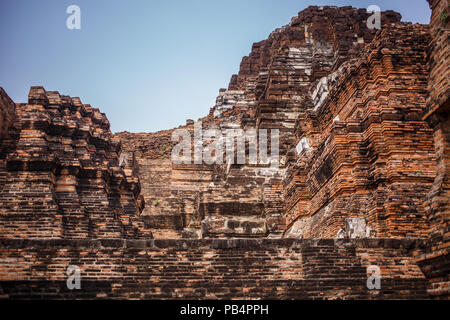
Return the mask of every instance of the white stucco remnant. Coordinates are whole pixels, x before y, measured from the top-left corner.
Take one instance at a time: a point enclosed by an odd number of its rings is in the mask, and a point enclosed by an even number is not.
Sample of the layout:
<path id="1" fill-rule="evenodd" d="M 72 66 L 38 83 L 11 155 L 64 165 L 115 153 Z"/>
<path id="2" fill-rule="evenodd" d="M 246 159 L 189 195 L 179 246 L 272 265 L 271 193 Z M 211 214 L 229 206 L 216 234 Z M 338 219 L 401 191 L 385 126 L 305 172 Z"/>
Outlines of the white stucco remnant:
<path id="1" fill-rule="evenodd" d="M 345 231 L 341 228 L 338 232 L 336 236 L 337 239 L 344 239 L 346 236 Z"/>
<path id="2" fill-rule="evenodd" d="M 297 151 L 297 155 L 300 155 L 304 150 L 308 150 L 310 147 L 308 140 L 306 137 L 303 137 L 297 145 L 296 150 Z"/>
<path id="3" fill-rule="evenodd" d="M 295 70 L 303 70 L 309 77 L 312 73 L 311 63 L 310 61 L 313 56 L 313 52 L 312 48 L 304 47 L 298 48 L 290 47 L 289 50 L 287 65 L 291 67 Z"/>
<path id="4" fill-rule="evenodd" d="M 317 111 L 323 104 L 328 96 L 329 92 L 329 88 L 333 86 L 333 84 L 342 72 L 343 68 L 344 69 L 346 65 L 344 62 L 344 64 L 340 66 L 338 70 L 336 72 L 332 73 L 327 76 L 320 79 L 315 89 L 311 95 L 314 105 L 314 111 Z"/>
<path id="5" fill-rule="evenodd" d="M 235 106 L 240 102 L 244 101 L 245 91 L 229 90 L 221 89 L 219 93 L 219 95 L 216 100 L 216 104 L 214 108 L 214 113 L 213 113 L 215 118 L 220 117 L 221 114 L 227 110 L 231 109 Z"/>
<path id="6" fill-rule="evenodd" d="M 128 161 L 127 157 L 128 158 L 126 153 L 121 153 L 120 156 L 119 161 L 119 165 L 122 169 L 126 167 L 128 162 Z"/>
<path id="7" fill-rule="evenodd" d="M 368 226 L 366 226 L 366 238 L 370 238 L 371 236 L 371 231 L 372 231 L 370 227 Z"/>
<path id="8" fill-rule="evenodd" d="M 312 99 L 314 103 L 314 110 L 316 111 L 323 103 L 327 97 L 328 95 L 328 79 L 327 77 L 323 77 L 319 82 L 314 91 L 312 95 Z"/>
<path id="9" fill-rule="evenodd" d="M 361 218 L 347 218 L 346 221 L 346 228 L 348 236 L 350 239 L 361 238 L 365 238 L 366 236 L 366 223 L 365 219 Z"/>

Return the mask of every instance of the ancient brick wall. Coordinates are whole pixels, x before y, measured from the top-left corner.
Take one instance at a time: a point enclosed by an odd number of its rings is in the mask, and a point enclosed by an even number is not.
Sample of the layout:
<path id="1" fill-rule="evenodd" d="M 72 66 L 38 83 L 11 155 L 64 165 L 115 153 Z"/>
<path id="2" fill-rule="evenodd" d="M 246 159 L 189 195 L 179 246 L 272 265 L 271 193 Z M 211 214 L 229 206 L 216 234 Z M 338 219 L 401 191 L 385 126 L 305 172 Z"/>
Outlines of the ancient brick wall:
<path id="1" fill-rule="evenodd" d="M 290 24 L 274 31 L 266 40 L 253 44 L 251 54 L 243 58 L 238 75 L 233 76 L 227 89 L 221 89 L 215 105 L 208 116 L 202 119 L 204 129 L 216 127 L 224 131 L 228 129 L 276 129 L 280 131 L 280 163 L 278 168 L 270 168 L 266 165 L 200 165 L 170 166 L 168 159 L 173 142 L 169 139 L 173 130 L 150 134 L 133 134 L 125 132 L 117 134 L 128 152 L 136 152 L 140 175 L 143 186 L 143 194 L 147 201 L 155 204 L 146 207 L 144 213 L 150 226 L 163 228 L 165 232 L 152 231 L 163 237 L 165 233 L 171 237 L 184 234 L 179 229 L 187 229 L 184 235 L 208 237 L 238 236 L 253 237 L 280 237 L 285 229 L 283 179 L 287 162 L 287 153 L 295 142 L 295 123 L 300 113 L 314 106 L 311 92 L 323 77 L 334 71 L 345 61 L 358 55 L 372 40 L 378 31 L 367 28 L 366 21 L 370 14 L 364 9 L 326 7 L 309 7 L 293 18 Z M 391 11 L 382 13 L 382 26 L 400 22 L 400 14 Z M 192 216 L 196 216 L 193 223 L 179 223 Z M 191 123 L 184 128 L 193 129 Z M 198 219 L 202 221 L 201 233 Z"/>
<path id="2" fill-rule="evenodd" d="M 9 128 L 12 127 L 13 123 L 15 119 L 15 112 L 16 107 L 14 102 L 11 99 L 6 93 L 3 88 L 0 87 L 0 139 L 4 139 L 8 138 L 9 134 Z"/>
<path id="3" fill-rule="evenodd" d="M 5 156 L 10 148 L 14 146 L 14 139 L 15 132 L 14 128 L 16 120 L 16 105 L 0 86 L 0 168 L 4 168 L 6 165 L 6 158 Z M 2 190 L 7 178 L 6 170 L 0 170 L 0 190 Z"/>
<path id="4" fill-rule="evenodd" d="M 252 240 L 152 240 L 146 241 L 116 240 L 9 240 L 0 240 L 0 297 L 17 299 L 24 298 L 72 298 L 165 299 L 169 298 L 198 299 L 346 299 L 413 299 L 426 298 L 426 281 L 423 274 L 410 257 L 412 251 L 423 246 L 422 241 L 416 240 Z M 381 290 L 370 291 L 367 287 L 367 269 L 368 265 L 377 265 L 381 270 Z M 69 265 L 78 266 L 81 272 L 81 290 L 68 290 L 66 284 L 67 276 L 66 271 Z"/>
<path id="5" fill-rule="evenodd" d="M 124 132 L 115 135 L 122 141 L 124 153 L 131 155 L 134 154 L 136 158 L 136 172 L 139 176 L 141 183 L 141 192 L 145 200 L 146 205 L 141 215 L 146 227 L 151 230 L 156 238 L 165 238 L 174 239 L 183 237 L 183 232 L 195 225 L 198 231 L 201 227 L 197 216 L 199 212 L 199 198 L 202 192 L 212 181 L 212 168 L 199 165 L 176 165 L 171 161 L 172 149 L 176 143 L 171 140 L 173 130 L 156 133 L 148 133 L 136 134 Z M 191 126 L 181 127 L 193 131 Z"/>
<path id="6" fill-rule="evenodd" d="M 298 299 L 335 298 L 376 299 L 449 298 L 449 205 L 450 131 L 448 88 L 449 49 L 448 42 L 448 0 L 429 0 L 433 13 L 430 26 L 401 23 L 399 13 L 383 12 L 381 31 L 367 29 L 367 10 L 348 7 L 309 7 L 293 18 L 290 24 L 274 31 L 266 40 L 254 44 L 251 53 L 242 60 L 239 74 L 232 77 L 228 89 L 221 89 L 215 105 L 202 121 L 202 129 L 280 129 L 280 162 L 278 167 L 261 164 L 230 165 L 176 164 L 171 160 L 173 130 L 154 133 L 111 133 L 106 115 L 79 100 L 32 86 L 27 104 L 15 104 L 0 89 L 0 271 L 0 296 L 7 298 L 231 298 Z M 80 266 L 82 273 L 82 291 L 67 291 L 65 270 L 70 265 Z M 368 291 L 366 269 L 371 264 L 382 269 L 382 291 Z M 190 120 L 180 128 L 193 132 L 195 122 Z M 335 240 L 308 240 L 299 238 L 339 238 Z M 177 238 L 204 238 L 200 240 L 182 240 Z M 228 240 L 207 238 L 246 238 Z M 146 240 L 154 238 L 173 240 Z"/>
<path id="7" fill-rule="evenodd" d="M 450 3 L 446 0 L 429 0 L 430 6 L 433 11 L 430 24 L 432 39 L 429 50 L 429 57 L 430 71 L 428 81 L 429 96 L 427 102 L 427 108 L 423 114 L 423 119 L 427 121 L 434 130 L 434 142 L 436 153 L 436 162 L 437 174 L 431 189 L 426 203 L 427 215 L 430 227 L 430 241 L 428 249 L 421 253 L 417 260 L 427 276 L 430 280 L 428 293 L 437 298 L 448 298 L 450 294 L 450 258 L 449 254 L 450 242 L 450 207 L 449 203 L 450 195 L 450 106 L 449 92 L 450 54 L 449 38 L 450 32 Z"/>
<path id="8" fill-rule="evenodd" d="M 428 0 L 432 11 L 430 26 L 432 37 L 432 41 L 429 48 L 429 62 L 430 66 L 429 85 L 429 97 L 427 114 L 433 113 L 438 108 L 446 102 L 450 97 L 450 82 L 449 78 L 450 70 L 450 48 L 449 44 L 450 24 L 450 2 L 447 0 Z"/>
<path id="9" fill-rule="evenodd" d="M 427 27 L 418 25 L 397 25 L 384 28 L 376 37 L 361 57 L 343 64 L 338 71 L 320 81 L 313 94 L 322 95 L 320 105 L 300 115 L 297 124 L 297 160 L 292 163 L 287 175 L 285 197 L 287 209 L 288 226 L 292 226 L 291 235 L 309 237 L 336 237 L 344 227 L 348 218 L 358 218 L 364 220 L 368 233 L 361 236 L 390 237 L 422 237 L 428 234 L 424 202 L 436 174 L 432 130 L 420 116 L 426 107 L 427 91 L 427 67 L 426 51 L 430 40 Z"/>
<path id="10" fill-rule="evenodd" d="M 428 194 L 427 201 L 424 203 L 430 228 L 429 239 L 429 247 L 418 256 L 417 260 L 422 269 L 430 280 L 429 293 L 436 297 L 447 299 L 450 295 L 450 255 L 449 251 L 450 247 L 450 230 L 449 226 L 450 214 L 450 127 L 450 113 L 448 111 L 441 113 L 433 113 L 427 120 L 434 129 L 434 136 L 437 155 L 436 167 L 437 169 L 437 175 L 432 186 Z"/>
<path id="11" fill-rule="evenodd" d="M 151 237 L 151 233 L 146 233 L 139 218 L 139 210 L 143 205 L 139 197 L 140 188 L 138 179 L 127 165 L 119 163 L 120 145 L 114 141 L 105 115 L 95 108 L 81 103 L 80 99 L 60 95 L 56 92 L 45 91 L 43 87 L 31 87 L 28 104 L 17 104 L 17 116 L 11 138 L 2 140 L 2 147 L 0 172 L 2 177 L 0 192 L 0 234 L 13 238 L 122 238 Z"/>

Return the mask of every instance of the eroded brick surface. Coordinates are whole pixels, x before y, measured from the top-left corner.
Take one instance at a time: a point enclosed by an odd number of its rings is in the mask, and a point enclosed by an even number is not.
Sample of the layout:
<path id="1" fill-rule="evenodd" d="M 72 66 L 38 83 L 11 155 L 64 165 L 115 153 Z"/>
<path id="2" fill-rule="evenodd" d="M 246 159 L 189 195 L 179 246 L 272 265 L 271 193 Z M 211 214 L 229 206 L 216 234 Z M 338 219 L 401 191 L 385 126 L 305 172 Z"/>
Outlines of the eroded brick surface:
<path id="1" fill-rule="evenodd" d="M 146 231 L 139 216 L 143 205 L 140 195 L 139 178 L 134 174 L 132 166 L 133 158 L 119 162 L 120 144 L 114 141 L 106 116 L 97 109 L 82 103 L 79 98 L 72 98 L 48 91 L 41 87 L 31 87 L 28 104 L 18 104 L 16 108 L 16 120 L 10 132 L 10 138 L 2 140 L 0 170 L 1 181 L 0 188 L 0 234 L 13 238 L 128 238 L 151 237 L 151 231 Z"/>
<path id="2" fill-rule="evenodd" d="M 318 86 L 327 86 L 327 96 L 313 109 L 299 115 L 297 126 L 297 144 L 307 141 L 308 148 L 297 153 L 296 161 L 291 162 L 285 184 L 288 227 L 294 223 L 304 226 L 301 232 L 296 234 L 311 238 L 320 237 L 335 237 L 349 218 L 361 218 L 366 220 L 372 237 L 422 237 L 428 233 L 424 203 L 436 174 L 432 128 L 420 117 L 426 106 L 427 90 L 427 69 L 426 50 L 430 39 L 427 27 L 416 25 L 397 25 L 384 28 L 375 38 L 365 54 L 350 62 L 345 63 L 336 71 L 323 80 Z"/>
<path id="3" fill-rule="evenodd" d="M 417 260 L 429 280 L 428 293 L 434 297 L 441 298 L 448 298 L 450 293 L 450 256 L 449 252 L 450 246 L 450 233 L 449 229 L 450 213 L 450 120 L 449 78 L 450 64 L 450 48 L 449 44 L 450 26 L 448 15 L 450 11 L 450 4 L 448 0 L 429 0 L 430 6 L 433 11 L 430 26 L 433 40 L 429 47 L 430 69 L 428 84 L 429 96 L 426 110 L 423 117 L 433 129 L 435 150 L 437 159 L 436 164 L 437 174 L 428 195 L 426 203 L 427 215 L 430 226 L 430 242 L 427 251 L 418 253 Z"/>
<path id="4" fill-rule="evenodd" d="M 207 117 L 201 119 L 204 130 L 215 126 L 224 132 L 228 129 L 239 129 L 248 130 L 257 129 L 280 130 L 280 165 L 274 169 L 264 165 L 170 165 L 168 159 L 174 144 L 170 140 L 172 131 L 148 134 L 117 133 L 127 151 L 137 153 L 137 157 L 144 197 L 154 204 L 154 209 L 149 205 L 144 213 L 152 226 L 161 225 L 162 220 L 167 234 L 173 237 L 172 229 L 182 236 L 180 229 L 184 229 L 186 235 L 209 237 L 230 237 L 234 236 L 257 237 L 280 237 L 286 228 L 285 199 L 283 181 L 289 160 L 290 149 L 296 144 L 295 125 L 300 114 L 306 110 L 313 108 L 316 103 L 313 91 L 322 78 L 337 70 L 345 61 L 357 57 L 374 38 L 378 30 L 369 30 L 366 21 L 370 14 L 366 10 L 349 7 L 309 7 L 293 18 L 290 24 L 274 31 L 268 39 L 254 44 L 248 57 L 243 58 L 238 75 L 233 76 L 227 89 L 221 89 L 216 103 Z M 400 21 L 400 14 L 391 11 L 381 13 L 383 27 Z M 192 131 L 193 125 L 190 121 L 184 128 Z"/>
<path id="5" fill-rule="evenodd" d="M 400 240 L 286 240 L 217 239 L 213 240 L 90 241 L 80 240 L 0 240 L 0 297 L 18 299 L 41 298 L 82 299 L 108 298 L 131 299 L 275 299 L 406 299 L 426 297 L 426 280 L 420 270 L 409 257 L 410 251 L 423 245 L 422 241 Z M 381 290 L 375 292 L 367 289 L 367 264 L 377 262 L 382 272 Z M 81 290 L 68 290 L 66 284 L 66 271 L 69 265 L 75 265 L 81 268 Z"/>
<path id="6" fill-rule="evenodd" d="M 290 24 L 276 30 L 266 40 L 253 44 L 251 53 L 242 60 L 239 73 L 233 76 L 227 89 L 221 89 L 215 105 L 202 120 L 202 129 L 280 129 L 280 164 L 275 167 L 259 164 L 174 164 L 170 155 L 176 143 L 170 139 L 175 129 L 154 133 L 119 133 L 112 137 L 105 114 L 76 99 L 32 87 L 27 104 L 15 104 L 0 89 L 0 271 L 0 295 L 5 298 L 166 298 L 379 299 L 449 298 L 449 181 L 450 153 L 448 81 L 450 59 L 448 41 L 448 0 L 429 0 L 433 12 L 430 26 L 400 22 L 400 14 L 391 11 L 382 13 L 382 30 L 369 30 L 366 24 L 369 14 L 366 10 L 349 7 L 309 7 L 293 18 Z M 69 265 L 78 265 L 82 269 L 84 290 L 67 291 L 65 271 Z M 368 266 L 379 266 L 382 273 L 382 291 L 369 291 L 366 285 Z M 192 133 L 198 122 L 189 120 L 181 128 Z"/>
<path id="7" fill-rule="evenodd" d="M 16 108 L 15 104 L 11 99 L 6 93 L 3 88 L 0 87 L 0 139 L 7 139 L 9 135 L 9 131 L 12 126 L 15 119 Z"/>

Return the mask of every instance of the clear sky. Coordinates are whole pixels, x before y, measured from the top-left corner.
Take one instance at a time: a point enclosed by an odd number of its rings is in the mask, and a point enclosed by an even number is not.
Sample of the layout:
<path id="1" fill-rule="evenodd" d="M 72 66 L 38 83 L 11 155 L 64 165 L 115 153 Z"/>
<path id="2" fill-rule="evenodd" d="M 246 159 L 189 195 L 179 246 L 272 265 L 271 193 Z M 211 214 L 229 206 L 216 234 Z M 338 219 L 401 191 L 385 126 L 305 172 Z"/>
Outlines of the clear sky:
<path id="1" fill-rule="evenodd" d="M 242 57 L 249 54 L 252 43 L 266 39 L 272 30 L 287 24 L 300 11 L 310 5 L 349 5 L 366 9 L 370 5 L 378 5 L 383 10 L 393 9 L 401 13 L 405 21 L 428 23 L 431 13 L 426 0 L 317 1 L 313 0 L 94 0 L 0 0 L 0 84 L 15 102 L 26 102 L 30 86 L 42 85 L 48 90 L 57 90 L 62 94 L 80 97 L 82 101 L 100 109 L 108 115 L 112 131 L 149 132 L 172 128 L 185 123 L 186 119 L 197 119 L 206 115 L 214 104 L 219 89 L 227 87 L 232 74 L 237 73 Z M 81 30 L 70 30 L 66 27 L 67 7 L 74 4 L 81 8 Z"/>

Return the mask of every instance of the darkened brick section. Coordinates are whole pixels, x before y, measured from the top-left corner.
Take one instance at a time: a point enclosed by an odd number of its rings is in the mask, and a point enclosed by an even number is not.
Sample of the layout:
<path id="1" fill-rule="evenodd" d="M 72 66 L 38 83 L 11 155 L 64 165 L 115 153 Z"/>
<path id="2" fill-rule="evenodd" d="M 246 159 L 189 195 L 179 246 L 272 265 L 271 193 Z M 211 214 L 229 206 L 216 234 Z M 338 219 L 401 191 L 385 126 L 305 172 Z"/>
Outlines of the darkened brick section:
<path id="1" fill-rule="evenodd" d="M 241 239 L 225 240 L 219 239 L 203 240 L 15 240 L 0 240 L 0 296 L 4 298 L 24 299 L 35 298 L 53 298 L 70 299 L 74 298 L 163 299 L 168 298 L 199 299 L 209 298 L 214 299 L 248 298 L 275 299 L 411 299 L 426 298 L 426 279 L 411 257 L 411 252 L 423 246 L 423 240 L 313 240 L 267 239 L 261 240 Z M 381 290 L 376 292 L 367 290 L 367 266 L 376 264 L 380 267 L 382 273 Z M 66 286 L 66 270 L 69 265 L 78 265 L 81 270 L 81 290 L 69 291 Z"/>
<path id="2" fill-rule="evenodd" d="M 106 116 L 97 109 L 81 103 L 80 99 L 61 95 L 57 92 L 46 91 L 41 87 L 31 87 L 28 104 L 18 104 L 14 126 L 10 131 L 11 137 L 7 139 L 2 139 L 0 161 L 0 235 L 12 238 L 128 238 L 151 237 L 151 233 L 146 233 L 139 216 L 143 200 L 139 198 L 140 192 L 139 180 L 133 171 L 132 164 L 133 159 L 124 159 L 119 163 L 120 144 L 113 139 Z M 4 107 L 2 94 L 2 112 Z"/>

